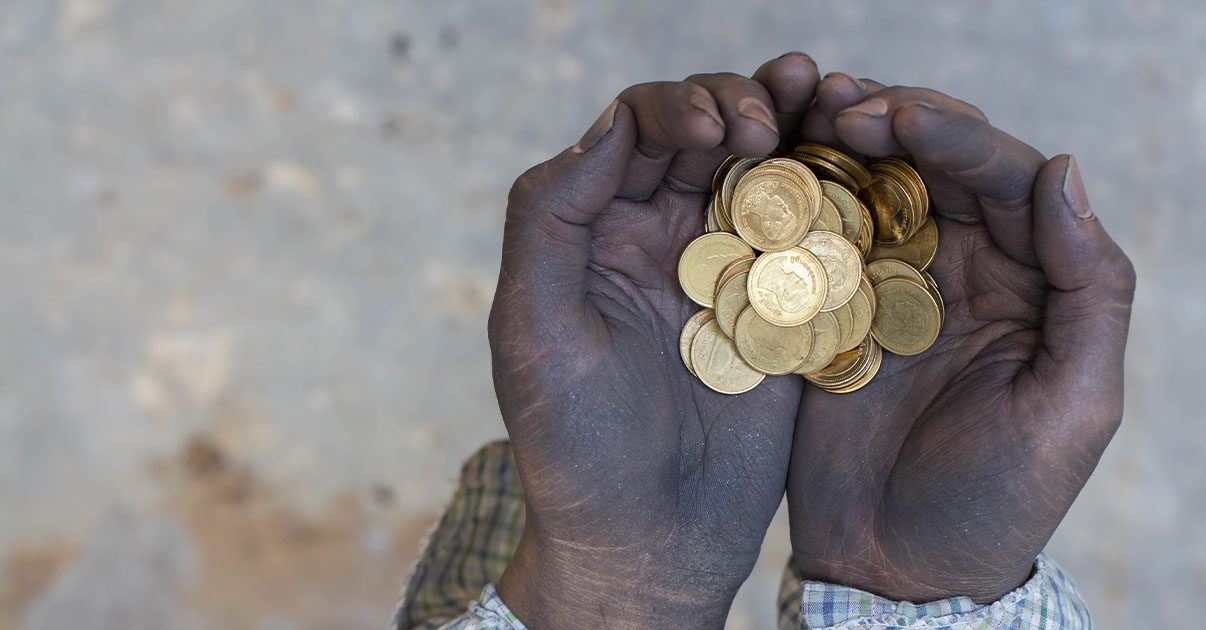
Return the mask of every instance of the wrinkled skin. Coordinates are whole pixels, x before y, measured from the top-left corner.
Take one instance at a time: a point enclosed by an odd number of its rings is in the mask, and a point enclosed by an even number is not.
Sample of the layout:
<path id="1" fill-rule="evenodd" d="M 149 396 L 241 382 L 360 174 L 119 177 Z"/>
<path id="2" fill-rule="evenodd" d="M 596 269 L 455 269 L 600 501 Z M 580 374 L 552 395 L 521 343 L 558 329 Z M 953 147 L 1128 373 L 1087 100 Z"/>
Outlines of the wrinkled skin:
<path id="1" fill-rule="evenodd" d="M 982 602 L 997 600 L 1027 579 L 1032 565 L 1096 465 L 1122 417 L 1123 357 L 1135 280 L 1132 265 L 1091 213 L 1074 161 L 1066 155 L 1048 161 L 1034 149 L 991 127 L 978 109 L 929 89 L 889 88 L 832 74 L 818 89 L 818 107 L 806 126 L 818 138 L 843 144 L 870 156 L 911 153 L 930 189 L 940 229 L 940 247 L 931 271 L 945 299 L 947 317 L 941 336 L 930 350 L 914 358 L 886 355 L 880 372 L 867 387 L 851 395 L 832 395 L 810 386 L 804 392 L 795 436 L 788 490 L 794 556 L 807 577 L 854 586 L 897 600 L 928 601 L 963 594 Z"/>
<path id="2" fill-rule="evenodd" d="M 773 379 L 741 397 L 712 393 L 685 370 L 678 351 L 681 326 L 698 308 L 683 295 L 677 279 L 677 259 L 688 243 L 702 232 L 702 214 L 715 168 L 727 154 L 765 155 L 780 142 L 779 128 L 796 129 L 817 83 L 817 68 L 807 56 L 793 53 L 768 63 L 751 79 L 733 75 L 698 75 L 680 83 L 643 84 L 627 89 L 578 145 L 519 177 L 510 195 L 500 278 L 489 325 L 496 390 L 517 461 L 527 503 L 527 521 L 519 547 L 498 587 L 503 600 L 531 627 L 719 627 L 734 596 L 754 565 L 769 522 L 781 501 L 802 385 L 798 378 Z M 610 119 L 610 131 L 590 146 Z"/>
<path id="3" fill-rule="evenodd" d="M 497 588 L 511 609 L 531 627 L 720 627 L 737 589 L 748 575 L 786 484 L 796 559 L 808 577 L 856 586 L 890 597 L 923 600 L 963 593 L 987 601 L 1018 585 L 1087 477 L 1121 417 L 1121 361 L 1134 277 L 1128 262 L 1094 219 L 1077 219 L 1062 196 L 1068 157 L 1047 161 L 1032 149 L 988 127 L 978 110 L 934 92 L 890 88 L 833 74 L 818 84 L 816 66 L 804 55 L 790 54 L 765 64 L 750 80 L 736 75 L 698 75 L 680 83 L 642 84 L 625 90 L 577 145 L 521 176 L 510 194 L 499 284 L 490 320 L 495 385 L 525 490 L 528 520 L 519 547 Z M 948 304 L 946 329 L 934 348 L 917 358 L 886 357 L 878 379 L 855 395 L 829 396 L 793 377 L 774 377 L 740 397 L 714 394 L 687 373 L 678 356 L 680 327 L 696 309 L 677 287 L 676 264 L 683 247 L 699 233 L 712 172 L 726 154 L 763 155 L 797 135 L 873 155 L 910 152 L 920 164 L 941 218 L 941 249 L 933 270 Z M 875 115 L 848 109 L 869 97 L 884 100 L 890 111 Z"/>

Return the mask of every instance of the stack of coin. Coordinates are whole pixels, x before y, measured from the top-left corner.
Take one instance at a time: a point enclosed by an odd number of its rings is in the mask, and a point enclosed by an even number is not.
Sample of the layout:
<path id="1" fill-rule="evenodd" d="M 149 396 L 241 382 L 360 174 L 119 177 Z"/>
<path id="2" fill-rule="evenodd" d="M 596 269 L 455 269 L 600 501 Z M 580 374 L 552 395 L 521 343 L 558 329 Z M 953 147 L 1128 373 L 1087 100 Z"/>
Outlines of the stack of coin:
<path id="1" fill-rule="evenodd" d="M 877 159 L 868 166 L 831 147 L 806 142 L 785 156 L 766 159 L 729 157 L 717 168 L 705 217 L 705 233 L 690 243 L 679 260 L 678 273 L 683 292 L 704 308 L 686 321 L 680 339 L 680 353 L 688 370 L 715 391 L 734 395 L 755 388 L 766 375 L 800 374 L 820 388 L 833 393 L 850 393 L 866 385 L 878 373 L 884 350 L 904 355 L 919 354 L 935 343 L 945 311 L 935 281 L 925 272 L 937 252 L 937 224 L 928 217 L 929 199 L 923 180 L 907 162 L 896 158 Z"/>

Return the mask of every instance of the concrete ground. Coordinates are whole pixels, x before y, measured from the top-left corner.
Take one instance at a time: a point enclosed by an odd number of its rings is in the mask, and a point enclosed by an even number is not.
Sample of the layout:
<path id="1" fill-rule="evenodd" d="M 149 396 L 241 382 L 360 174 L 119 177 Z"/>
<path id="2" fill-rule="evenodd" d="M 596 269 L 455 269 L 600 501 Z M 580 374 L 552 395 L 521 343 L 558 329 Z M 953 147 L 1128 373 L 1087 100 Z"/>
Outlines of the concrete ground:
<path id="1" fill-rule="evenodd" d="M 787 49 L 805 49 L 829 69 L 944 90 L 980 105 L 996 123 L 1050 153 L 1076 153 L 1099 215 L 1134 259 L 1140 279 L 1128 364 L 1127 421 L 1048 550 L 1077 577 L 1103 628 L 1197 626 L 1206 589 L 1206 391 L 1203 361 L 1206 110 L 1206 12 L 1194 0 L 940 1 L 926 3 L 517 0 L 499 2 L 384 0 L 1 0 L 0 5 L 0 628 L 145 628 L 351 628 L 383 625 L 418 540 L 445 500 L 460 458 L 503 431 L 493 398 L 484 325 L 496 275 L 505 191 L 518 172 L 570 144 L 619 90 L 630 83 L 719 70 L 746 72 Z M 763 561 L 732 611 L 732 628 L 769 628 L 778 573 L 789 547 L 783 518 L 770 529 Z"/>

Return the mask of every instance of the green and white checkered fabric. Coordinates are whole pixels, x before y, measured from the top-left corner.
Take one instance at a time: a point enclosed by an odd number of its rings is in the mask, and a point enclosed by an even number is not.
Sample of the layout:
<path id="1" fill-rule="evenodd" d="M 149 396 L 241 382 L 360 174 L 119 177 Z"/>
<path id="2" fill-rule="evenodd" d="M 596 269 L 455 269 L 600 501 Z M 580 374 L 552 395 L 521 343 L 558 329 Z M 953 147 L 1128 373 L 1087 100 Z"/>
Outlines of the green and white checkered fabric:
<path id="1" fill-rule="evenodd" d="M 493 585 L 501 576 L 516 547 L 524 524 L 523 494 L 508 441 L 487 444 L 465 462 L 453 499 L 431 535 L 402 592 L 391 628 L 395 630 L 448 628 L 454 630 L 523 630 L 524 626 L 500 599 Z M 1040 555 L 1031 578 L 1020 587 L 993 604 L 980 605 L 965 596 L 921 604 L 891 601 L 859 590 L 821 582 L 803 581 L 799 570 L 790 561 L 782 578 L 778 602 L 780 629 L 868 629 L 941 628 L 961 630 L 1006 628 L 1020 630 L 1076 630 L 1092 628 L 1089 613 L 1073 582 L 1048 558 Z"/>

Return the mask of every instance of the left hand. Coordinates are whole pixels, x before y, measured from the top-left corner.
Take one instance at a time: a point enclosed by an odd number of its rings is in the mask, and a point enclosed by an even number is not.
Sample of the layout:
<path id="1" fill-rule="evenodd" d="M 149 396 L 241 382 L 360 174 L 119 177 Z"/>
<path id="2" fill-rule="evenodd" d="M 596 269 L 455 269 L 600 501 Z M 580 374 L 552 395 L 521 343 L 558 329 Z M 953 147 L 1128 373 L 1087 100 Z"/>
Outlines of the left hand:
<path id="1" fill-rule="evenodd" d="M 1121 419 L 1124 352 L 1135 280 L 1133 266 L 1091 211 L 1079 172 L 1069 155 L 1048 160 L 1035 149 L 991 126 L 978 109 L 932 90 L 888 88 L 835 75 L 823 80 L 808 131 L 823 142 L 837 140 L 869 156 L 910 153 L 929 188 L 940 233 L 938 255 L 931 269 L 947 305 L 945 327 L 935 345 L 920 356 L 904 357 L 886 354 L 878 376 L 855 394 L 837 395 L 806 387 L 795 436 L 788 490 L 794 557 L 806 577 L 856 587 L 894 600 L 929 601 L 965 594 L 980 602 L 995 601 L 1026 580 L 1033 563 L 1092 472 Z M 829 125 L 816 116 L 828 112 Z"/>

